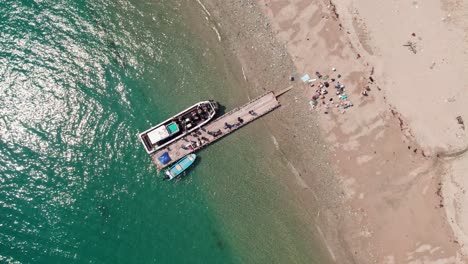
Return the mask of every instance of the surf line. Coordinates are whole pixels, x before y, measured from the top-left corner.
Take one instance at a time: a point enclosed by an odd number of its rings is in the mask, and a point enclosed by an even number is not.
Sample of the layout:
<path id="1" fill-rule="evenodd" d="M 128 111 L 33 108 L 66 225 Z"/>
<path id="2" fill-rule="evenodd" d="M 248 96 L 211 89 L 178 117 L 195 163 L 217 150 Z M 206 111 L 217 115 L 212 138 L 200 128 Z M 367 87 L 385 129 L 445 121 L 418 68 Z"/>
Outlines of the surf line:
<path id="1" fill-rule="evenodd" d="M 202 8 L 203 10 L 207 15 L 206 20 L 207 18 L 208 22 L 213 23 L 212 28 L 215 32 L 218 38 L 218 41 L 221 42 L 221 36 L 217 28 L 216 27 L 215 22 L 214 24 L 211 20 L 210 22 L 211 15 L 207 8 L 206 7 L 201 1 L 202 0 L 197 0 L 197 1 Z"/>
<path id="2" fill-rule="evenodd" d="M 211 14 L 210 13 L 204 5 L 200 0 L 197 0 L 197 1 L 201 6 L 206 14 L 210 17 L 211 17 Z"/>
<path id="3" fill-rule="evenodd" d="M 221 36 L 218 30 L 215 26 L 212 26 L 213 30 L 216 32 L 218 39 L 219 42 L 221 42 Z"/>

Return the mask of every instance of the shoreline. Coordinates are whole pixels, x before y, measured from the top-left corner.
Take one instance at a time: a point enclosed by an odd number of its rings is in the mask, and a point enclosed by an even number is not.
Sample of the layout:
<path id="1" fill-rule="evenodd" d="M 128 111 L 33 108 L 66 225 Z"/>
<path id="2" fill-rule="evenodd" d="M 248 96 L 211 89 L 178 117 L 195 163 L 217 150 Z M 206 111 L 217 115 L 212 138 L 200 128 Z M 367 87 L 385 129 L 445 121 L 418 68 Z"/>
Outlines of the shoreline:
<path id="1" fill-rule="evenodd" d="M 327 249 L 319 239 L 320 231 L 312 221 L 317 212 L 315 206 L 302 207 L 302 197 L 295 196 L 295 192 L 303 188 L 297 185 L 298 177 L 292 182 L 285 175 L 291 174 L 295 166 L 286 159 L 278 145 L 283 143 L 282 137 L 270 133 L 271 126 L 277 118 L 284 118 L 284 111 L 291 115 L 290 109 L 283 109 L 287 100 L 281 98 L 291 97 L 290 91 L 280 97 L 281 107 L 238 132 L 239 137 L 227 137 L 222 145 L 215 144 L 210 147 L 210 156 L 227 155 L 223 149 L 219 149 L 221 145 L 234 147 L 246 141 L 254 141 L 256 146 L 251 152 L 260 154 L 252 156 L 256 163 L 260 174 L 264 174 L 263 170 L 271 172 L 267 175 L 256 175 L 256 181 L 264 181 L 259 185 L 253 182 L 243 187 L 244 182 L 237 182 L 238 186 L 233 191 L 237 188 L 257 189 L 260 191 L 251 190 L 243 195 L 244 197 L 263 195 L 259 199 L 251 200 L 263 203 L 263 207 L 256 208 L 260 211 L 275 208 L 275 212 L 268 212 L 269 219 L 263 222 L 274 224 L 269 231 L 267 227 L 256 228 L 264 230 L 262 234 L 251 232 L 250 236 L 257 234 L 259 238 L 248 237 L 244 229 L 250 228 L 238 226 L 238 221 L 228 220 L 250 212 L 249 205 L 239 211 L 237 216 L 229 216 L 239 208 L 226 205 L 222 200 L 228 197 L 235 200 L 240 197 L 227 193 L 216 197 L 217 201 L 212 204 L 220 216 L 218 219 L 224 227 L 229 243 L 242 261 L 259 259 L 251 256 L 257 254 L 245 247 L 261 237 L 269 242 L 258 241 L 277 253 L 268 255 L 302 264 L 307 258 L 309 263 L 328 263 Z M 202 46 L 205 58 L 210 58 L 206 63 L 213 63 L 219 67 L 223 67 L 229 77 L 224 84 L 234 96 L 215 94 L 216 98 L 226 103 L 226 108 L 229 109 L 245 103 L 249 100 L 270 90 L 278 91 L 291 85 L 285 73 L 292 67 L 292 62 L 282 68 L 270 67 L 271 60 L 258 59 L 269 53 L 268 49 L 240 40 L 249 37 L 253 41 L 257 41 L 252 36 L 256 31 L 249 31 L 245 28 L 256 24 L 246 20 L 259 18 L 250 14 L 245 14 L 241 5 L 233 9 L 232 3 L 224 4 L 219 9 L 213 1 L 202 1 L 202 5 L 194 1 L 185 13 L 194 33 Z M 212 190 L 225 189 L 224 181 L 233 184 L 233 180 L 219 180 L 208 183 L 212 188 L 206 189 L 207 200 L 212 199 Z M 230 21 L 238 20 L 244 21 L 245 25 L 239 27 Z M 252 215 L 245 219 L 246 224 L 259 216 Z M 276 201 L 274 206 L 268 205 L 269 201 Z M 249 134 L 248 138 L 242 137 L 243 132 Z M 264 248 L 258 247 L 259 252 L 263 252 Z M 259 11 L 254 15 L 263 16 Z M 274 62 L 279 65 L 281 58 Z M 222 58 L 216 62 L 212 58 Z M 242 238 L 250 240 L 243 243 Z M 286 56 L 285 50 L 279 50 Z M 284 85 L 276 86 L 281 81 Z M 205 166 L 206 170 L 214 169 Z M 260 56 L 256 52 L 264 52 Z M 271 74 L 271 70 L 279 74 Z M 213 174 L 207 170 L 205 174 Z M 278 239 L 283 242 L 273 242 Z M 246 156 L 253 155 L 246 152 Z M 274 41 L 273 34 L 270 40 Z M 271 45 L 270 41 L 264 44 Z M 207 160 L 206 164 L 213 163 Z M 277 231 L 278 225 L 282 227 Z"/>
<path id="2" fill-rule="evenodd" d="M 302 94 L 302 88 L 298 87 L 296 81 L 296 87 L 280 98 L 281 107 L 268 115 L 263 121 L 258 121 L 270 131 L 272 143 L 282 162 L 288 169 L 288 176 L 284 180 L 290 193 L 300 204 L 299 210 L 305 214 L 304 221 L 313 229 L 314 239 L 321 242 L 320 251 L 327 252 L 328 258 L 334 259 L 339 252 L 335 252 L 332 246 L 325 239 L 321 224 L 317 224 L 317 217 L 324 214 L 319 208 L 319 197 L 328 196 L 327 200 L 320 201 L 323 206 L 337 207 L 339 194 L 338 183 L 331 175 L 332 171 L 326 161 L 326 153 L 328 148 L 320 138 L 319 128 L 315 125 L 317 117 L 307 114 L 308 104 Z M 289 79 L 290 75 L 298 76 L 293 63 L 283 46 L 270 30 L 268 21 L 252 2 L 246 1 L 239 3 L 225 3 L 221 5 L 213 1 L 204 1 L 203 3 L 211 15 L 209 20 L 214 22 L 221 33 L 222 41 L 236 56 L 239 61 L 241 72 L 239 79 L 242 78 L 251 98 L 268 90 L 280 90 L 292 84 Z M 295 130 L 293 137 L 307 137 L 306 142 L 321 142 L 316 150 L 312 151 L 306 148 L 297 149 L 291 146 L 290 134 L 291 130 Z M 329 177 L 320 177 L 304 180 L 303 174 L 314 173 L 318 172 Z M 301 118 L 293 117 L 297 114 L 295 104 L 301 107 Z M 308 165 L 303 163 L 314 159 L 316 161 Z M 330 218 L 336 218 L 329 211 Z M 243 21 L 236 25 L 235 21 Z"/>
<path id="3" fill-rule="evenodd" d="M 214 23 L 218 39 L 227 43 L 240 62 L 241 76 L 250 88 L 249 94 L 257 94 L 270 88 L 279 89 L 290 85 L 289 76 L 296 76 L 295 88 L 281 100 L 282 106 L 274 115 L 275 123 L 265 123 L 271 132 L 273 143 L 292 173 L 287 178 L 288 186 L 300 201 L 309 218 L 309 224 L 315 225 L 325 249 L 336 263 L 464 263 L 466 254 L 462 248 L 468 240 L 463 235 L 462 221 L 468 210 L 460 209 L 464 195 L 460 175 L 465 170 L 461 162 L 453 169 L 451 161 L 440 157 L 445 145 L 460 150 L 467 137 L 453 120 L 452 111 L 433 112 L 428 101 L 437 99 L 437 85 L 431 85 L 430 81 L 440 84 L 437 79 L 424 80 L 428 70 L 417 63 L 431 61 L 427 54 L 418 48 L 421 57 L 415 63 L 405 52 L 392 60 L 392 55 L 398 45 L 385 45 L 385 33 L 377 33 L 380 27 L 397 35 L 396 29 L 372 16 L 372 7 L 366 7 L 366 3 L 356 6 L 350 1 L 321 1 L 311 4 L 295 0 L 285 1 L 257 0 L 223 4 L 208 0 L 202 2 Z M 343 113 L 336 111 L 324 116 L 323 109 L 311 110 L 308 102 L 314 91 L 300 81 L 300 76 L 317 71 L 332 75 L 335 66 L 342 75 L 354 106 Z M 412 69 L 417 78 L 409 79 L 398 71 L 402 60 Z M 460 108 L 466 100 L 458 98 L 454 110 L 465 116 L 466 111 Z M 424 32 L 424 14 L 416 13 L 421 22 L 414 27 Z M 412 17 L 395 4 L 387 9 Z M 441 75 L 463 63 L 458 60 L 451 67 L 445 65 Z M 441 118 L 450 121 L 439 126 L 448 130 L 433 129 Z M 408 85 L 416 85 L 423 82 L 419 89 L 409 92 Z M 364 87 L 368 87 L 369 96 L 360 96 Z M 431 5 L 426 8 L 433 14 L 438 7 Z M 450 83 L 455 86 L 461 79 L 453 77 Z M 427 119 L 424 110 L 436 118 Z M 382 15 L 393 23 L 395 17 Z M 420 93 L 428 95 L 419 103 Z M 417 106 L 408 108 L 408 101 Z M 457 94 L 456 89 L 448 93 Z"/>
<path id="4" fill-rule="evenodd" d="M 460 73 L 466 65 L 462 59 L 452 59 L 452 65 L 447 63 L 435 75 L 432 71 L 434 64 L 426 68 L 421 62 L 430 63 L 432 53 L 424 53 L 424 49 L 434 49 L 434 56 L 450 58 L 463 52 L 449 53 L 437 49 L 443 43 L 429 45 L 445 39 L 429 35 L 435 28 L 426 26 L 431 23 L 440 23 L 436 27 L 455 26 L 433 18 L 446 16 L 443 11 L 436 16 L 438 6 L 413 3 L 414 9 L 408 11 L 409 7 L 403 3 L 387 4 L 385 9 L 370 1 L 357 3 L 342 0 L 308 5 L 300 1 L 257 1 L 272 22 L 278 37 L 285 43 L 297 67 L 307 73 L 334 67 L 349 73 L 345 81 L 351 84 L 355 107 L 345 113 L 333 113 L 323 116 L 323 109 L 317 112 L 326 140 L 334 148 L 329 160 L 334 163 L 335 174 L 343 190 L 343 206 L 338 213 L 344 218 L 339 224 L 345 226 L 340 235 L 330 236 L 331 241 L 341 241 L 355 263 L 377 262 L 382 263 L 423 262 L 462 263 L 466 261 L 465 232 L 458 230 L 465 221 L 467 212 L 462 203 L 466 184 L 460 176 L 464 166 L 459 165 L 453 172 L 459 176 L 447 177 L 452 163 L 443 157 L 450 148 L 461 149 L 466 145 L 466 135 L 455 121 L 454 116 L 468 114 L 462 106 L 466 104 L 466 98 L 455 97 L 456 103 L 446 109 L 440 105 L 441 99 L 439 90 L 440 76 L 452 76 L 444 88 L 448 94 L 457 94 L 465 80 Z M 389 34 L 395 40 L 399 35 L 403 44 L 405 38 L 423 35 L 429 38 L 416 50 L 420 57 L 414 58 L 407 56 L 408 51 L 395 43 L 388 45 L 386 39 Z M 400 30 L 398 25 L 406 22 L 421 30 L 417 34 Z M 454 39 L 449 35 L 461 30 L 445 30 L 447 39 Z M 359 96 L 364 87 L 369 91 L 369 96 Z M 459 13 L 457 21 L 459 27 L 464 25 Z M 456 50 L 460 45 L 460 41 L 450 46 Z M 376 16 L 374 10 L 387 10 Z M 443 103 L 453 103 L 453 98 L 448 98 Z M 450 11 L 455 12 L 457 6 L 452 6 Z M 413 72 L 408 77 L 404 72 Z M 464 238 L 462 244 L 457 240 Z M 311 35 L 316 38 L 309 41 Z"/>

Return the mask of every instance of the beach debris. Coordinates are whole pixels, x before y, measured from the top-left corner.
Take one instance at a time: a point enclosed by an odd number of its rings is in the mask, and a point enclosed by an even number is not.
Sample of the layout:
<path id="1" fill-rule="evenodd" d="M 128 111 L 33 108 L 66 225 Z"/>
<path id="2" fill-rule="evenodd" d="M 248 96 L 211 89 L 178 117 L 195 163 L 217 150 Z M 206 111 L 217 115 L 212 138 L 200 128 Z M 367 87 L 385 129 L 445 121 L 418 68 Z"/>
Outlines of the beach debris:
<path id="1" fill-rule="evenodd" d="M 334 19 L 337 20 L 339 17 L 339 15 L 336 9 L 336 8 L 335 4 L 331 1 L 330 0 L 328 7 L 327 5 L 328 10 L 329 8 L 332 14 Z"/>
<path id="2" fill-rule="evenodd" d="M 313 78 L 315 79 L 312 79 L 308 80 L 308 82 L 312 88 L 314 86 L 314 82 L 318 79 Z"/>
<path id="3" fill-rule="evenodd" d="M 442 190 L 442 182 L 439 182 L 438 185 L 436 192 L 435 192 L 438 197 L 440 198 L 439 203 L 439 208 L 443 208 L 444 206 L 444 202 L 443 202 L 444 200 Z"/>
<path id="4" fill-rule="evenodd" d="M 444 101 L 447 103 L 451 103 L 456 101 L 456 98 L 455 97 L 452 97 L 448 98 Z"/>
<path id="5" fill-rule="evenodd" d="M 350 101 L 345 102 L 343 104 L 343 108 L 346 109 L 350 107 L 353 107 L 354 106 L 352 102 Z"/>
<path id="6" fill-rule="evenodd" d="M 314 103 L 311 99 L 309 102 L 310 108 L 310 110 L 313 110 L 315 107 Z"/>
<path id="7" fill-rule="evenodd" d="M 290 76 L 290 81 L 294 81 L 295 79 L 295 77 L 294 76 Z"/>
<path id="8" fill-rule="evenodd" d="M 301 77 L 301 80 L 305 83 L 309 81 L 310 80 L 310 76 L 307 74 L 305 74 L 305 75 Z"/>
<path id="9" fill-rule="evenodd" d="M 244 80 L 247 81 L 247 79 L 243 65 L 241 68 Z"/>
<path id="10" fill-rule="evenodd" d="M 458 125 L 459 123 L 464 131 L 465 129 L 464 122 L 461 116 L 457 116 L 456 119 L 458 123 Z"/>
<path id="11" fill-rule="evenodd" d="M 411 35 L 414 37 L 416 37 L 416 34 L 413 32 Z"/>
<path id="12" fill-rule="evenodd" d="M 412 42 L 413 41 L 408 41 L 407 43 L 402 46 L 409 47 L 407 48 L 415 54 L 417 53 L 416 47 L 416 43 Z"/>
<path id="13" fill-rule="evenodd" d="M 321 73 L 317 71 L 315 74 L 316 74 L 317 78 L 321 79 L 322 78 L 322 74 Z"/>

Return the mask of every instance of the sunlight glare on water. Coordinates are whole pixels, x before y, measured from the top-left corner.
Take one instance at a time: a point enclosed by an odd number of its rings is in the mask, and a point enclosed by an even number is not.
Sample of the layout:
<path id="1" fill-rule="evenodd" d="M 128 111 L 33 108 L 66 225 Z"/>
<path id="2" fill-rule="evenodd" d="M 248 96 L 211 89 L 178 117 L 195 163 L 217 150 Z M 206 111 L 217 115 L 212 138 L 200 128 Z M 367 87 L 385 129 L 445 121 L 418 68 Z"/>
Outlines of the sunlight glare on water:
<path id="1" fill-rule="evenodd" d="M 128 1 L 109 2 L 95 1 L 86 4 L 72 1 L 4 1 L 0 3 L 1 24 L 0 55 L 0 260 L 10 262 L 62 263 L 71 261 L 96 263 L 120 261 L 146 263 L 156 260 L 185 259 L 175 251 L 166 251 L 164 245 L 178 241 L 200 256 L 200 261 L 212 250 L 208 247 L 194 247 L 195 240 L 179 241 L 178 234 L 192 228 L 176 215 L 168 213 L 174 206 L 176 212 L 184 211 L 205 230 L 212 225 L 201 197 L 195 191 L 195 186 L 186 185 L 175 189 L 156 180 L 154 170 L 136 138 L 136 133 L 149 125 L 148 120 L 159 118 L 151 101 L 155 100 L 154 89 L 171 89 L 161 85 L 154 87 L 155 80 L 166 83 L 164 72 L 177 71 L 168 67 L 185 60 L 179 52 L 181 48 L 166 34 L 178 24 L 174 7 L 168 7 L 163 3 L 145 3 L 138 6 Z M 178 230 L 164 228 L 168 223 L 184 226 Z M 225 252 L 219 252 L 214 258 L 228 259 Z M 184 197 L 179 203 L 171 200 L 180 196 Z M 198 232 L 191 232 L 196 240 Z"/>
<path id="2" fill-rule="evenodd" d="M 214 99 L 230 107 L 246 102 L 246 92 L 239 88 L 228 64 L 229 54 L 213 34 L 211 27 L 205 27 L 208 33 L 191 31 L 191 22 L 181 11 L 189 5 L 188 1 L 176 0 L 147 1 L 127 0 L 70 1 L 64 0 L 0 1 L 0 262 L 13 263 L 270 263 L 293 258 L 293 263 L 322 263 L 310 261 L 315 254 L 311 251 L 308 238 L 289 203 L 280 193 L 290 191 L 275 181 L 285 173 L 275 151 L 263 152 L 260 142 L 270 138 L 260 123 L 256 123 L 198 153 L 197 162 L 180 181 L 162 182 L 136 135 L 198 101 Z M 213 36 L 212 47 L 200 36 Z M 201 9 L 197 18 L 206 23 Z"/>

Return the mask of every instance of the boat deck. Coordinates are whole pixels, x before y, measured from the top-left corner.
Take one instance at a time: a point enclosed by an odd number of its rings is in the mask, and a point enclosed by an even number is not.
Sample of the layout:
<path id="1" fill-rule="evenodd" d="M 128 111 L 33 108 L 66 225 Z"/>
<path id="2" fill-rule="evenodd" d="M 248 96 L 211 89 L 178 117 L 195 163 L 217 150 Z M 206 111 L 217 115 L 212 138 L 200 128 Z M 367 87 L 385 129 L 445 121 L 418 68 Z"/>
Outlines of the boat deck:
<path id="1" fill-rule="evenodd" d="M 203 134 L 196 136 L 192 133 L 181 138 L 162 149 L 159 150 L 151 155 L 153 162 L 159 170 L 169 166 L 176 161 L 189 154 L 201 149 L 217 140 L 218 140 L 242 127 L 268 113 L 280 106 L 277 96 L 274 92 L 269 92 L 252 100 L 246 104 L 230 111 L 218 118 L 210 122 L 199 130 L 197 130 Z M 162 164 L 157 158 L 167 151 L 171 160 L 168 164 Z M 194 142 L 197 142 L 196 146 L 192 148 L 184 147 Z M 212 136 L 215 131 L 221 131 L 221 134 L 217 136 Z M 230 128 L 226 128 L 225 125 L 227 123 L 233 126 Z M 239 122 L 237 118 L 241 118 L 244 122 Z M 200 140 L 203 138 L 209 140 Z"/>

